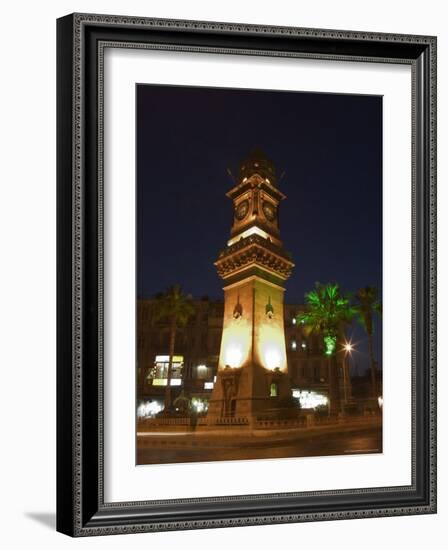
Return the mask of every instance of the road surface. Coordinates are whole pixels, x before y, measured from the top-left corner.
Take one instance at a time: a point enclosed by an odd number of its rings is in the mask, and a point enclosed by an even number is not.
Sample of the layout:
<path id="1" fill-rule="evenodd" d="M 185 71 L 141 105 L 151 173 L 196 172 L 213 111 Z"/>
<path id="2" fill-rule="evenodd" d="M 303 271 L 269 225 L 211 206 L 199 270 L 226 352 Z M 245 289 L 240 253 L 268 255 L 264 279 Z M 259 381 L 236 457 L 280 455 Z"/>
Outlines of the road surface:
<path id="1" fill-rule="evenodd" d="M 382 432 L 381 427 L 369 426 L 354 429 L 347 431 L 313 433 L 308 436 L 293 437 L 289 440 L 275 440 L 252 438 L 251 443 L 245 442 L 230 444 L 228 439 L 221 442 L 215 438 L 202 437 L 195 441 L 190 439 L 188 443 L 182 443 L 182 435 L 176 436 L 180 444 L 170 442 L 166 445 L 145 446 L 140 443 L 137 449 L 137 464 L 175 463 L 199 461 L 204 462 L 220 460 L 239 460 L 273 458 L 300 457 L 357 454 L 366 454 L 382 452 Z M 161 441 L 161 433 L 156 438 Z M 141 442 L 143 438 L 139 437 L 137 441 Z M 166 438 L 172 439 L 173 435 Z"/>

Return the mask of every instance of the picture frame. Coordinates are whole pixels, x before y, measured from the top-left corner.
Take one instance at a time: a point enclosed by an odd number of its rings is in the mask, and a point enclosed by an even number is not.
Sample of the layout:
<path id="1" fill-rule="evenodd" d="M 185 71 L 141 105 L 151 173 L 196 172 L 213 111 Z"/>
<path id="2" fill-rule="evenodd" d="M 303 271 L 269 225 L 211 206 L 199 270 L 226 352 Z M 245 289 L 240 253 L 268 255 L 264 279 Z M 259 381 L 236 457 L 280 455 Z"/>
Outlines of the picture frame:
<path id="1" fill-rule="evenodd" d="M 73 14 L 57 20 L 57 271 L 57 342 L 57 530 L 71 536 L 84 536 L 298 522 L 436 513 L 436 37 L 425 36 L 187 21 L 90 14 Z M 103 113 L 104 50 L 109 43 L 121 48 L 137 49 L 143 46 L 165 51 L 212 52 L 223 56 L 229 53 L 278 58 L 293 58 L 410 65 L 412 73 L 412 205 L 412 355 L 410 359 L 412 374 L 412 481 L 411 485 L 330 490 L 153 500 L 149 491 L 145 501 L 106 502 L 104 498 L 104 314 L 104 200 L 103 167 L 104 140 Z"/>

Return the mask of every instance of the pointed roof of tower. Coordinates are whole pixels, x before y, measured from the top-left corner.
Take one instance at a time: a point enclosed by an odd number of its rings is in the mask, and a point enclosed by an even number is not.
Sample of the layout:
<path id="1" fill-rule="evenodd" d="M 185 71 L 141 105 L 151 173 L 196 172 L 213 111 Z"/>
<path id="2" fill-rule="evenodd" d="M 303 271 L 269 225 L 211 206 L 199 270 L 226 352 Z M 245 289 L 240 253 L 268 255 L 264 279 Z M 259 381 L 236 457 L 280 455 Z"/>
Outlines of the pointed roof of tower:
<path id="1" fill-rule="evenodd" d="M 277 180 L 275 166 L 271 160 L 269 159 L 261 148 L 255 146 L 251 151 L 246 159 L 241 162 L 239 174 L 241 179 L 248 178 L 255 174 L 258 174 L 262 177 L 268 179 L 271 184 L 275 185 Z"/>

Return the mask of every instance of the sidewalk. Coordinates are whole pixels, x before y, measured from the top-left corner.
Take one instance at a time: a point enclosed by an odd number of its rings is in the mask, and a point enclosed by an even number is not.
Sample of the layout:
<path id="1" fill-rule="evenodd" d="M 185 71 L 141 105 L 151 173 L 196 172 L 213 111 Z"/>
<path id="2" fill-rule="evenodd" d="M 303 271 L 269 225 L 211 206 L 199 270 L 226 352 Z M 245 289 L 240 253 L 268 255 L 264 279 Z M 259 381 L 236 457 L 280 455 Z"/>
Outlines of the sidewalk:
<path id="1" fill-rule="evenodd" d="M 200 427 L 195 431 L 181 432 L 177 431 L 155 432 L 137 432 L 138 442 L 138 447 L 156 447 L 160 446 L 173 448 L 177 446 L 181 447 L 202 445 L 206 446 L 229 447 L 245 445 L 251 445 L 288 443 L 305 439 L 315 436 L 342 434 L 362 430 L 381 429 L 381 417 L 364 417 L 359 419 L 352 418 L 348 421 L 340 421 L 332 423 L 318 424 L 308 427 L 301 427 L 277 429 L 243 429 L 235 427 L 227 427 L 214 430 L 201 430 Z"/>

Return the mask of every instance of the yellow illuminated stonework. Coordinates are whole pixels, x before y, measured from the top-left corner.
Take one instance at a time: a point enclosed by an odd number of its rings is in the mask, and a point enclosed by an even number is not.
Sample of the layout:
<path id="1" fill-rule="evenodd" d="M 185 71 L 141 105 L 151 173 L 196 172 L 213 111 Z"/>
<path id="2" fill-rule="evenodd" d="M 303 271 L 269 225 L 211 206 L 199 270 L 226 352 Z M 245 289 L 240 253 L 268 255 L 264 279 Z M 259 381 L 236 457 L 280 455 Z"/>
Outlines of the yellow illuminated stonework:
<path id="1" fill-rule="evenodd" d="M 218 368 L 222 369 L 226 367 L 238 368 L 248 364 L 251 360 L 252 322 L 247 310 L 247 302 L 243 286 L 236 288 L 230 288 L 225 291 L 224 317 L 219 364 Z"/>
<path id="2" fill-rule="evenodd" d="M 210 401 L 208 415 L 210 423 L 223 417 L 232 417 L 250 422 L 260 414 L 270 413 L 275 414 L 281 399 L 292 394 L 289 383 L 283 319 L 284 283 L 290 275 L 294 265 L 289 255 L 284 249 L 280 239 L 278 223 L 278 206 L 285 196 L 276 186 L 275 167 L 260 151 L 256 151 L 241 164 L 239 183 L 226 194 L 233 201 L 234 215 L 230 239 L 215 263 L 219 276 L 224 280 L 224 319 L 217 378 Z"/>

